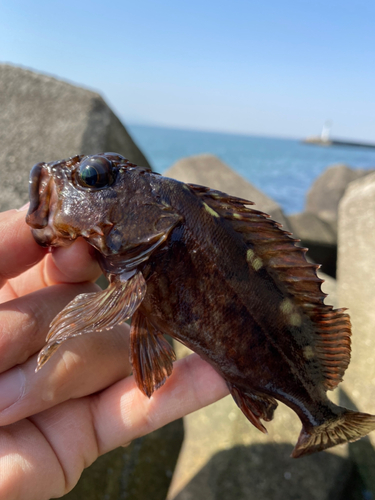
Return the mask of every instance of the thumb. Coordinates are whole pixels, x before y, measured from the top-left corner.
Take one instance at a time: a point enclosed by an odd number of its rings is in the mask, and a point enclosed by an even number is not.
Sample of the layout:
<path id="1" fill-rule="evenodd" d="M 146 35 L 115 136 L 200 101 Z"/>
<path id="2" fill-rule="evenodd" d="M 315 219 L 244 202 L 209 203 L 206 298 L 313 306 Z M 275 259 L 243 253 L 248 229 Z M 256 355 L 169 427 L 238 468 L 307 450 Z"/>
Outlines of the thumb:
<path id="1" fill-rule="evenodd" d="M 89 281 L 95 281 L 102 273 L 95 257 L 93 248 L 82 238 L 78 238 L 73 244 L 68 247 L 61 247 L 53 248 L 51 253 L 46 256 L 44 274 L 44 278 L 47 284 L 51 285 L 59 283 L 75 283 Z"/>

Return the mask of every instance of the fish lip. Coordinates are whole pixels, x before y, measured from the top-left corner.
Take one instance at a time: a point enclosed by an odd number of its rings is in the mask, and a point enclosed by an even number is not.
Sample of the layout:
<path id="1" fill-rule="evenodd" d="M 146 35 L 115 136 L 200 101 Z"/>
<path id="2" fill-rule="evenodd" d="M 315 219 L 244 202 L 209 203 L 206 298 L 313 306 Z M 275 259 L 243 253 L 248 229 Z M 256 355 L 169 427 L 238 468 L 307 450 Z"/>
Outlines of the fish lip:
<path id="1" fill-rule="evenodd" d="M 27 215 L 28 219 L 36 211 L 39 205 L 39 182 L 41 174 L 42 169 L 45 164 L 41 162 L 34 165 L 30 173 L 29 180 L 29 197 L 30 203 Z"/>
<path id="2" fill-rule="evenodd" d="M 52 228 L 48 227 L 47 228 L 39 229 L 32 229 L 32 233 L 35 240 L 40 246 L 45 247 L 57 246 L 57 241 L 54 233 Z"/>
<path id="3" fill-rule="evenodd" d="M 29 186 L 30 206 L 26 218 L 26 222 L 32 229 L 32 233 L 35 240 L 39 245 L 44 247 L 57 246 L 64 246 L 68 243 L 60 241 L 63 239 L 56 229 L 54 223 L 54 218 L 56 211 L 58 198 L 54 173 L 56 168 L 51 168 L 51 164 L 39 163 L 32 168 L 30 175 Z"/>
<path id="4" fill-rule="evenodd" d="M 34 165 L 30 173 L 29 182 L 29 195 L 30 203 L 26 219 L 27 224 L 31 226 L 34 229 L 41 229 L 48 225 L 48 212 L 49 204 L 47 199 L 42 200 L 42 206 L 41 204 L 40 187 L 40 183 L 42 176 L 43 168 L 45 170 L 46 164 L 42 162 Z"/>

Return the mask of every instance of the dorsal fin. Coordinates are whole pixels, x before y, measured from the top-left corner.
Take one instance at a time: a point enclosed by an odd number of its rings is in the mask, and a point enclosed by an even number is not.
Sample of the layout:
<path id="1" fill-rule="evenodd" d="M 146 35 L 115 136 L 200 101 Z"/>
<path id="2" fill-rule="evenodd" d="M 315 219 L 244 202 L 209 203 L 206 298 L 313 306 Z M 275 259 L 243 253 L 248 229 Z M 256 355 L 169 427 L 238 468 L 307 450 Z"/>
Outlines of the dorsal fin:
<path id="1" fill-rule="evenodd" d="M 270 219 L 269 215 L 249 207 L 253 202 L 235 197 L 206 187 L 190 184 L 190 188 L 210 207 L 223 218 L 230 222 L 234 230 L 241 235 L 248 248 L 248 260 L 253 267 L 264 266 L 290 299 L 313 323 L 315 332 L 314 352 L 307 350 L 304 354 L 307 359 L 311 356 L 316 356 L 320 361 L 324 378 L 324 385 L 326 389 L 334 389 L 342 379 L 350 360 L 350 347 L 351 325 L 349 315 L 345 313 L 345 309 L 338 309 L 334 310 L 332 306 L 324 304 L 325 295 L 321 289 L 321 285 L 324 281 L 317 276 L 317 269 L 321 266 L 308 263 L 305 256 L 307 249 L 295 245 L 301 240 L 293 239 L 290 233 L 281 229 L 281 225 Z"/>

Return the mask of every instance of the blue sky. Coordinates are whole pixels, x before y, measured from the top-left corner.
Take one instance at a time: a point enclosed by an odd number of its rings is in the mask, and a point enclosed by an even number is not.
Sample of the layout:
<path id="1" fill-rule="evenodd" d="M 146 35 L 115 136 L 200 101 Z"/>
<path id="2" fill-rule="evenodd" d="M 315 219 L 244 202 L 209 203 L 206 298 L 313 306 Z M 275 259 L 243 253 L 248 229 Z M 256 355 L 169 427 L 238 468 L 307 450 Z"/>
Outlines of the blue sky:
<path id="1" fill-rule="evenodd" d="M 28 67 L 99 91 L 124 122 L 297 138 L 320 133 L 324 120 L 331 119 L 333 123 L 332 133 L 335 137 L 375 141 L 375 2 L 369 1 L 260 1 L 181 0 L 85 1 L 0 0 L 0 61 Z"/>

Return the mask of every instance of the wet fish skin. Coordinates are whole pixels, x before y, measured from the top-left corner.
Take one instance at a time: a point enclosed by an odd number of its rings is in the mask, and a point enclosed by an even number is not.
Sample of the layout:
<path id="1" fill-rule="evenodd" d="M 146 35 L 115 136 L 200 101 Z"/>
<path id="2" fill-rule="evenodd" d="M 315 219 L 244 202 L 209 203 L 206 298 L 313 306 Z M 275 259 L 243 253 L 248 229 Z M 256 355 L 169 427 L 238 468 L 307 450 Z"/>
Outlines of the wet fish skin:
<path id="1" fill-rule="evenodd" d="M 96 248 L 99 263 L 111 282 L 107 291 L 79 296 L 57 316 L 47 337 L 47 345 L 39 355 L 40 368 L 65 339 L 91 331 L 108 329 L 132 316 L 131 339 L 131 358 L 134 375 L 140 390 L 150 397 L 172 372 L 174 353 L 162 335 L 168 334 L 188 346 L 211 364 L 226 381 L 234 399 L 249 420 L 260 430 L 266 432 L 261 420 L 271 421 L 278 400 L 286 404 L 298 414 L 304 427 L 292 456 L 297 457 L 360 438 L 375 428 L 375 417 L 338 407 L 327 398 L 326 391 L 337 387 L 350 360 L 350 319 L 343 309 L 335 310 L 325 304 L 315 266 L 306 262 L 303 249 L 296 247 L 294 240 L 266 215 L 248 207 L 253 203 L 200 186 L 189 185 L 154 174 L 129 162 L 114 152 L 89 157 L 78 156 L 50 164 L 36 164 L 30 176 L 31 207 L 27 217 L 36 241 L 45 246 L 67 245 L 81 235 Z M 108 169 L 108 185 L 82 185 L 85 174 L 91 184 L 97 178 L 86 175 L 93 165 L 105 177 Z"/>

